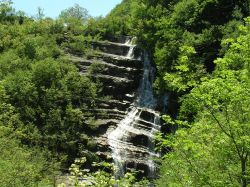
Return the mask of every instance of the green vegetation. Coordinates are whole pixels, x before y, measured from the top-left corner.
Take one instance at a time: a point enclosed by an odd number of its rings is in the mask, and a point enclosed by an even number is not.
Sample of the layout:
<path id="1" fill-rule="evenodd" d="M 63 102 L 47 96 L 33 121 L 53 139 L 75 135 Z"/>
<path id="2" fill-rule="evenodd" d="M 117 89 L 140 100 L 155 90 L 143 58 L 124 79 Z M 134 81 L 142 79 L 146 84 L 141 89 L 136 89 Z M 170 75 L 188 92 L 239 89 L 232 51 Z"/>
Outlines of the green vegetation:
<path id="1" fill-rule="evenodd" d="M 10 1 L 0 1 L 0 96 L 0 125 L 1 131 L 0 144 L 1 148 L 0 179 L 1 177 L 0 186 L 30 186 L 47 185 L 52 184 L 54 177 L 59 174 L 59 169 L 62 171 L 66 170 L 78 155 L 83 151 L 93 150 L 93 142 L 89 136 L 90 126 L 87 122 L 93 119 L 94 115 L 87 109 L 95 107 L 95 101 L 98 97 L 98 86 L 86 76 L 81 76 L 75 66 L 68 60 L 64 57 L 68 51 L 76 51 L 83 55 L 90 51 L 88 42 L 91 39 L 87 36 L 81 36 L 81 32 L 87 27 L 80 22 L 83 21 L 73 18 L 69 20 L 67 26 L 64 25 L 64 19 L 54 20 L 40 16 L 40 18 L 35 20 L 17 12 L 12 8 Z M 38 10 L 38 14 L 42 14 L 42 10 Z M 78 45 L 84 41 L 83 46 Z"/>
<path id="2" fill-rule="evenodd" d="M 71 7 L 67 9 L 62 11 L 59 16 L 59 18 L 64 20 L 66 23 L 73 19 L 76 19 L 84 24 L 85 23 L 86 23 L 90 16 L 88 13 L 88 12 L 85 8 L 81 7 L 77 4 L 75 4 L 74 7 Z"/>
<path id="3" fill-rule="evenodd" d="M 99 17 L 90 19 L 88 23 L 88 27 L 85 32 L 86 34 L 94 36 L 98 36 L 103 39 L 109 39 L 115 37 L 113 36 L 128 35 L 133 35 L 132 30 L 132 23 L 133 11 L 137 11 L 136 10 L 138 4 L 137 1 L 128 0 L 124 0 L 121 4 L 119 4 L 105 17 Z"/>
<path id="4" fill-rule="evenodd" d="M 155 82 L 155 91 L 159 94 L 170 92 L 170 107 L 168 112 L 163 118 L 166 122 L 164 129 L 168 129 L 158 136 L 159 149 L 168 153 L 163 156 L 160 176 L 156 182 L 158 186 L 248 186 L 250 182 L 250 174 L 249 151 L 250 139 L 249 135 L 250 117 L 249 105 L 250 98 L 249 91 L 250 87 L 249 66 L 249 27 L 250 1 L 186 0 L 158 1 L 148 0 L 133 1 L 125 0 L 110 13 L 111 14 L 98 23 L 105 22 L 106 26 L 100 30 L 101 36 L 121 34 L 137 36 L 138 43 L 144 48 L 150 52 L 151 57 L 157 68 L 157 78 Z M 123 22 L 123 27 L 118 27 L 112 22 L 114 17 L 119 24 Z M 127 12 L 121 15 L 117 17 L 117 12 Z M 170 131 L 174 132 L 177 127 L 179 129 L 173 134 L 169 134 Z"/>
<path id="5" fill-rule="evenodd" d="M 51 182 L 56 173 L 53 172 L 57 165 L 53 165 L 53 161 L 49 159 L 49 152 L 44 150 L 41 151 L 39 148 L 33 148 L 31 149 L 21 144 L 21 142 L 16 138 L 17 134 L 12 129 L 5 127 L 1 124 L 0 145 L 1 150 L 0 159 L 0 168 L 1 186 L 5 187 L 10 186 L 41 186 L 43 185 L 48 186 L 53 184 Z"/>
<path id="6" fill-rule="evenodd" d="M 193 120 L 182 122 L 183 128 L 177 131 L 175 135 L 170 137 L 164 141 L 164 146 L 168 146 L 172 147 L 173 151 L 165 155 L 161 172 L 162 176 L 158 181 L 159 186 L 163 186 L 167 184 L 171 186 L 185 185 L 192 186 L 247 186 L 249 183 L 249 158 L 250 132 L 249 125 L 250 117 L 249 102 L 250 94 L 248 57 L 249 51 L 248 46 L 249 29 L 248 31 L 249 21 L 249 17 L 246 21 L 246 26 L 241 26 L 242 34 L 236 39 L 227 39 L 221 43 L 230 45 L 223 58 L 219 58 L 215 61 L 216 67 L 210 79 L 204 79 L 200 85 L 195 87 L 184 99 L 180 111 L 180 118 L 187 119 L 186 116 L 193 116 Z M 167 117 L 169 124 L 180 124 L 180 121 L 172 121 Z"/>
<path id="7" fill-rule="evenodd" d="M 92 163 L 93 166 L 99 168 L 96 172 L 92 173 L 89 172 L 81 169 L 82 164 L 83 164 L 88 160 L 84 157 L 80 159 L 76 159 L 74 163 L 71 166 L 69 170 L 71 175 L 69 178 L 70 184 L 81 187 L 82 186 L 87 187 L 96 186 L 94 187 L 112 186 L 116 185 L 120 187 L 136 187 L 145 186 L 149 185 L 149 181 L 145 179 L 142 180 L 138 182 L 136 178 L 136 172 L 128 173 L 126 173 L 124 177 L 120 179 L 116 179 L 110 171 L 115 170 L 115 168 L 112 164 L 105 162 L 96 163 Z M 58 187 L 62 187 L 66 184 L 62 183 Z M 84 180 L 78 180 L 82 178 L 86 179 Z M 108 170 L 109 172 L 105 171 Z"/>
<path id="8" fill-rule="evenodd" d="M 91 18 L 85 9 L 77 5 L 62 12 L 57 21 L 44 17 L 42 9 L 38 9 L 37 19 L 28 17 L 22 12 L 16 12 L 11 5 L 11 1 L 0 1 L 0 158 L 0 186 L 27 186 L 52 185 L 54 177 L 73 163 L 76 157 L 88 157 L 87 162 L 97 161 L 96 155 L 90 151 L 95 151 L 96 142 L 91 138 L 95 116 L 89 109 L 95 108 L 96 101 L 101 97 L 99 93 L 100 86 L 88 77 L 79 75 L 77 68 L 65 57 L 69 53 L 86 56 L 93 55 L 91 42 L 99 39 L 108 40 L 115 36 L 126 35 L 136 36 L 139 45 L 148 51 L 157 69 L 157 77 L 154 85 L 156 94 L 170 93 L 170 103 L 168 111 L 163 117 L 165 121 L 163 132 L 157 136 L 158 149 L 163 151 L 160 174 L 156 182 L 156 186 L 240 186 L 245 187 L 250 184 L 250 71 L 250 0 L 173 0 L 169 1 L 157 0 L 124 0 L 105 17 Z M 131 186 L 137 181 L 131 173 L 117 182 L 111 174 L 112 166 L 95 172 L 81 173 L 81 167 L 77 163 L 71 167 L 75 183 L 79 183 L 77 176 L 86 176 L 93 181 L 93 186 L 108 186 L 116 184 L 123 186 Z M 89 74 L 101 72 L 103 68 L 98 62 L 91 65 Z M 81 155 L 82 151 L 88 155 Z"/>
<path id="9" fill-rule="evenodd" d="M 154 85 L 159 93 L 169 91 L 178 96 L 180 109 L 171 116 L 165 116 L 167 126 L 171 129 L 180 128 L 174 135 L 161 135 L 161 148 L 169 151 L 163 158 L 160 177 L 157 181 L 157 186 L 246 186 L 250 183 L 249 162 L 250 141 L 249 132 L 250 118 L 249 104 L 250 98 L 249 91 L 250 87 L 249 66 L 249 18 L 242 19 L 249 14 L 249 1 L 213 1 L 185 0 L 182 1 L 162 2 L 151 4 L 151 1 L 144 1 L 146 15 L 148 19 L 138 19 L 145 24 L 139 31 L 138 37 L 142 43 L 146 43 L 158 68 L 158 77 Z M 146 13 L 151 11 L 156 13 Z"/>

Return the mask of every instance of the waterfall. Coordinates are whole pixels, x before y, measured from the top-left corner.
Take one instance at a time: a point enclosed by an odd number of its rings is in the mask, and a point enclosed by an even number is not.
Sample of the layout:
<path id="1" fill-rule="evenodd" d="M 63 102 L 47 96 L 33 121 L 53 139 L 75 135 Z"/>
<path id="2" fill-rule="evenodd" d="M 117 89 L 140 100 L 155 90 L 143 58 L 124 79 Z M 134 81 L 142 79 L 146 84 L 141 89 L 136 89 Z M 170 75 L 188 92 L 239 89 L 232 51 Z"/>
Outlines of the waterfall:
<path id="1" fill-rule="evenodd" d="M 130 39 L 128 39 L 125 43 L 125 45 L 129 46 L 129 50 L 126 56 L 128 59 L 133 59 L 134 57 L 134 50 L 136 46 L 137 45 L 132 44 L 134 43 L 134 38 Z"/>
<path id="2" fill-rule="evenodd" d="M 124 119 L 120 121 L 116 128 L 108 136 L 108 143 L 110 146 L 112 151 L 112 155 L 116 168 L 116 177 L 122 177 L 130 166 L 131 168 L 131 163 L 134 163 L 134 167 L 136 168 L 138 164 L 143 164 L 147 166 L 147 176 L 150 178 L 155 178 L 156 168 L 153 158 L 159 155 L 154 151 L 154 145 L 153 141 L 154 137 L 154 134 L 160 130 L 160 117 L 158 113 L 154 111 L 157 103 L 153 93 L 152 83 L 153 83 L 155 71 L 151 64 L 147 53 L 145 51 L 144 55 L 143 66 L 143 74 L 138 91 L 138 95 L 133 105 L 127 113 Z M 125 58 L 133 59 L 133 54 L 135 46 L 132 39 L 128 41 L 124 44 L 130 47 L 128 52 Z M 135 141 L 137 141 L 138 145 L 135 145 Z"/>
<path id="3" fill-rule="evenodd" d="M 134 57 L 134 50 L 135 46 L 131 46 L 129 49 L 128 53 L 126 57 L 130 59 L 133 59 Z"/>
<path id="4" fill-rule="evenodd" d="M 141 107 L 145 107 L 153 109 L 156 107 L 156 103 L 157 103 L 156 99 L 154 97 L 152 85 L 154 78 L 155 73 L 155 69 L 152 67 L 147 53 L 145 51 L 144 53 L 144 58 L 143 63 L 144 61 L 143 72 L 143 77 L 140 85 L 139 92 L 138 100 L 137 101 L 139 106 Z"/>
<path id="5" fill-rule="evenodd" d="M 131 38 L 127 38 L 125 42 L 125 45 L 131 45 L 132 43 L 132 39 Z"/>
<path id="6" fill-rule="evenodd" d="M 122 141 L 127 132 L 125 131 L 130 128 L 133 123 L 138 117 L 138 110 L 135 106 L 118 125 L 118 126 L 115 130 L 110 133 L 108 137 L 109 145 L 111 146 L 112 150 L 112 156 L 114 160 L 116 168 L 116 176 L 118 177 L 123 176 L 125 172 L 124 171 L 123 164 L 123 158 L 126 158 L 126 153 L 123 153 L 122 155 L 122 151 L 121 149 L 127 146 L 125 142 Z"/>

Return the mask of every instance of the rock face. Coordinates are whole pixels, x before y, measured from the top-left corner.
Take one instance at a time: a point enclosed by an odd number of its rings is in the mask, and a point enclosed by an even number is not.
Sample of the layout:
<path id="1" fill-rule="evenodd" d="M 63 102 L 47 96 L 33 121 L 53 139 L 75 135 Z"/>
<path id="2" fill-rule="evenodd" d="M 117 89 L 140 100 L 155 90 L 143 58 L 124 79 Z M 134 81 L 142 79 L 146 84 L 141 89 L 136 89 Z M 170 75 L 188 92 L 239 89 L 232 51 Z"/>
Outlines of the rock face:
<path id="1" fill-rule="evenodd" d="M 152 85 L 154 78 L 155 71 L 150 62 L 147 54 L 144 52 L 142 63 L 143 61 L 143 72 L 140 83 L 139 88 L 137 92 L 137 96 L 133 104 L 127 112 L 125 118 L 122 119 L 114 130 L 111 131 L 108 135 L 108 142 L 111 148 L 112 152 L 112 156 L 115 162 L 118 167 L 117 176 L 122 176 L 127 171 L 131 169 L 136 169 L 137 171 L 141 171 L 141 173 L 149 178 L 155 178 L 156 170 L 156 166 L 153 159 L 159 155 L 154 151 L 154 134 L 160 131 L 160 117 L 159 113 L 154 110 L 157 105 L 157 101 L 154 96 L 153 91 Z"/>
<path id="2" fill-rule="evenodd" d="M 97 52 L 87 58 L 89 59 L 74 56 L 70 56 L 70 60 L 77 65 L 81 74 L 86 74 L 90 71 L 93 79 L 102 83 L 103 87 L 102 93 L 112 99 L 101 100 L 97 102 L 98 107 L 95 110 L 97 120 L 95 123 L 97 127 L 95 140 L 96 139 L 98 146 L 98 152 L 100 156 L 112 156 L 113 161 L 118 166 L 117 177 L 121 176 L 127 171 L 131 169 L 135 169 L 141 172 L 145 177 L 154 178 L 156 167 L 153 161 L 153 157 L 158 156 L 154 151 L 154 144 L 153 142 L 154 134 L 160 130 L 160 120 L 159 113 L 153 110 L 156 108 L 157 102 L 153 94 L 152 84 L 155 74 L 154 69 L 151 65 L 146 53 L 143 54 L 136 46 L 132 44 L 132 38 L 121 38 L 117 40 L 101 42 L 93 42 L 93 47 Z"/>
<path id="3" fill-rule="evenodd" d="M 150 178 L 154 178 L 156 173 L 156 166 L 153 161 L 153 158 L 159 156 L 158 154 L 154 152 L 154 146 L 153 142 L 154 134 L 160 130 L 160 126 L 159 119 L 160 119 L 159 114 L 154 111 L 147 108 L 141 108 L 135 105 L 126 115 L 124 119 L 120 121 L 116 128 L 111 131 L 108 135 L 108 142 L 112 150 L 112 156 L 115 162 L 118 167 L 117 175 L 120 176 L 124 175 L 125 172 L 131 169 L 135 169 L 141 172 L 141 174 Z M 146 120 L 142 117 L 147 112 L 147 118 L 151 118 L 150 120 Z"/>

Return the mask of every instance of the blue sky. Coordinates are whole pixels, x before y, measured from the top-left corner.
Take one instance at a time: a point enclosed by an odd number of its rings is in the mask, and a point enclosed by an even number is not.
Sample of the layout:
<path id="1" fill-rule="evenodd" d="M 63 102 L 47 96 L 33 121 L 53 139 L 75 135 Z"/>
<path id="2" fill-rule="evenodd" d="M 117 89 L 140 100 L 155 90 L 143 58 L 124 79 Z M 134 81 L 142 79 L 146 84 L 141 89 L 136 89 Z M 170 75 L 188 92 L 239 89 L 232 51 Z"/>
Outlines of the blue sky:
<path id="1" fill-rule="evenodd" d="M 89 11 L 90 15 L 94 16 L 94 17 L 102 15 L 104 16 L 108 13 L 118 4 L 123 0 L 12 0 L 14 4 L 13 3 L 13 7 L 17 10 L 21 10 L 25 12 L 30 16 L 35 15 L 37 12 L 37 7 L 40 7 L 44 9 L 44 14 L 48 17 L 56 18 L 60 13 L 63 10 L 70 7 L 74 6 L 76 3 L 85 8 Z"/>

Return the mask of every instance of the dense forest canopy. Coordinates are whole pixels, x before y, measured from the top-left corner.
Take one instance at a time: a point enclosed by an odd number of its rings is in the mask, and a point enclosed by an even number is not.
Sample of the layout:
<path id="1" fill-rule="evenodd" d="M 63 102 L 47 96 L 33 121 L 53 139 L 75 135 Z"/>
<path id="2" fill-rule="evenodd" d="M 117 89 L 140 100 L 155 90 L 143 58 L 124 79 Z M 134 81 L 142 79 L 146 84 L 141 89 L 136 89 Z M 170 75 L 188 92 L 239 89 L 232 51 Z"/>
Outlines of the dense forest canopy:
<path id="1" fill-rule="evenodd" d="M 12 8 L 10 1 L 1 1 L 0 8 L 0 60 L 0 102 L 1 146 L 1 179 L 5 178 L 7 180 L 1 180 L 1 186 L 37 186 L 41 179 L 51 182 L 54 176 L 58 175 L 58 169 L 66 170 L 81 151 L 93 149 L 94 144 L 88 134 L 92 127 L 88 121 L 92 120 L 93 114 L 86 109 L 95 107 L 95 102 L 100 88 L 88 76 L 81 76 L 75 66 L 67 60 L 65 50 L 79 51 L 83 53 L 89 51 L 88 42 L 88 38 L 81 35 L 86 26 L 82 25 L 81 20 L 72 17 L 69 21 L 69 26 L 65 27 L 63 19 L 53 20 L 49 18 L 39 19 L 31 18 L 17 12 Z M 5 144 L 8 140 L 10 144 Z M 6 155 L 11 155 L 11 159 Z M 15 160 L 16 156 L 20 158 Z"/>
<path id="2" fill-rule="evenodd" d="M 88 109 L 96 107 L 96 101 L 104 96 L 100 94 L 101 86 L 89 76 L 80 75 L 76 67 L 67 58 L 68 53 L 80 54 L 84 56 L 92 55 L 91 41 L 108 40 L 113 37 L 123 35 L 136 36 L 138 45 L 149 52 L 152 61 L 157 70 L 157 77 L 154 83 L 155 94 L 159 95 L 169 93 L 169 108 L 163 116 L 164 122 L 162 133 L 157 135 L 156 144 L 162 153 L 160 174 L 155 182 L 156 186 L 248 186 L 250 182 L 250 71 L 250 0 L 124 0 L 105 17 L 92 18 L 86 10 L 78 5 L 62 11 L 58 19 L 45 18 L 40 10 L 37 17 L 28 17 L 24 13 L 13 10 L 11 1 L 0 1 L 0 145 L 1 149 L 0 170 L 0 186 L 27 186 L 52 185 L 55 176 L 69 167 L 76 157 L 83 157 L 91 158 L 88 162 L 99 161 L 95 153 L 95 142 L 91 139 L 95 114 Z M 116 182 L 107 172 L 103 171 L 95 176 L 98 182 L 108 181 L 105 185 L 112 185 Z M 119 186 L 130 186 L 136 179 L 128 173 L 127 179 L 121 180 Z"/>

